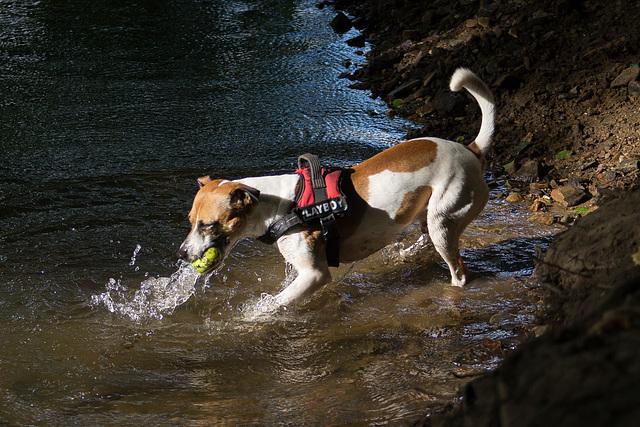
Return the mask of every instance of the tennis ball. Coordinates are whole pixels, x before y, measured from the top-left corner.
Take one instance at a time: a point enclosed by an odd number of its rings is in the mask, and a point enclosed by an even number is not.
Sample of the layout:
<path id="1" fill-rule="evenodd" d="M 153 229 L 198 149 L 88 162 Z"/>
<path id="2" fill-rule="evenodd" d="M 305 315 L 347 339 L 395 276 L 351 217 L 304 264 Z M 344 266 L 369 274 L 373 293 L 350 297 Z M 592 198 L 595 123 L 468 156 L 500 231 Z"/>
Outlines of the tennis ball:
<path id="1" fill-rule="evenodd" d="M 191 264 L 195 269 L 198 273 L 202 274 L 211 269 L 211 267 L 215 265 L 220 255 L 220 251 L 214 247 L 210 247 L 212 248 L 207 249 L 201 258 L 195 261 Z"/>

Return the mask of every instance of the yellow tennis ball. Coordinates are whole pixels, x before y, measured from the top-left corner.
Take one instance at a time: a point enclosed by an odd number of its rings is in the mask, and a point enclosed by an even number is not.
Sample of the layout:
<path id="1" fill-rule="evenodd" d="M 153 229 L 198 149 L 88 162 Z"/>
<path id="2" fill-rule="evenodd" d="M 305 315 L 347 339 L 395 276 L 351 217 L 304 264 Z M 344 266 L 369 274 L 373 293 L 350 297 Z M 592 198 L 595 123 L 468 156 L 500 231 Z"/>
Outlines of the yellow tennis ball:
<path id="1" fill-rule="evenodd" d="M 220 255 L 220 251 L 214 247 L 210 247 L 212 248 L 207 249 L 201 258 L 195 261 L 191 264 L 195 269 L 198 273 L 202 274 L 206 272 L 211 269 L 211 267 L 215 265 Z"/>

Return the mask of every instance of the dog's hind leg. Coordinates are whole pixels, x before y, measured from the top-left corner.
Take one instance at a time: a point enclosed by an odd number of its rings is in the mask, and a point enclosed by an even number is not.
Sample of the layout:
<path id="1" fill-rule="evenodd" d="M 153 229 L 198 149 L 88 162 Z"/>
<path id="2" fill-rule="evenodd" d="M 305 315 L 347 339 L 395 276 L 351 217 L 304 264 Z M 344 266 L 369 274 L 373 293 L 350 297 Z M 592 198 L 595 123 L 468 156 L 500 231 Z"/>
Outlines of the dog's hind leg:
<path id="1" fill-rule="evenodd" d="M 448 265 L 452 279 L 452 285 L 462 287 L 468 282 L 469 271 L 462 259 L 459 252 L 459 238 L 464 227 L 461 227 L 459 223 L 436 215 L 429 215 L 428 222 L 429 236 L 437 251 Z"/>
<path id="2" fill-rule="evenodd" d="M 463 205 L 459 205 L 457 209 L 452 209 L 448 212 L 434 212 L 430 209 L 428 213 L 427 222 L 429 235 L 437 251 L 446 262 L 450 270 L 452 278 L 452 285 L 462 287 L 469 281 L 469 272 L 460 255 L 459 248 L 459 240 L 462 233 L 471 221 L 477 217 L 487 203 L 489 195 L 488 188 L 484 182 L 479 182 L 471 192 L 467 194 L 469 198 L 461 198 L 457 200 L 470 200 L 471 202 Z"/>

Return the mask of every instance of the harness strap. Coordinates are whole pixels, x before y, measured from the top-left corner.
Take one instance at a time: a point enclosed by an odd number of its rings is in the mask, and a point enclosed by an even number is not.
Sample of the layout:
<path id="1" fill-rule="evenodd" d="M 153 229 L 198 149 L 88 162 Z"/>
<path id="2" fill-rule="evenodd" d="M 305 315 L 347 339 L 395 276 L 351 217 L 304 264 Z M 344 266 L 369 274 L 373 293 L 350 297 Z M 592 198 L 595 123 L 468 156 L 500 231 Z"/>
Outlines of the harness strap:
<path id="1" fill-rule="evenodd" d="M 307 169 L 314 197 L 314 203 L 294 208 L 291 212 L 272 223 L 265 234 L 258 239 L 264 243 L 273 244 L 292 227 L 301 224 L 308 225 L 311 221 L 319 220 L 325 242 L 326 254 L 328 264 L 335 267 L 339 266 L 339 231 L 337 225 L 336 216 L 345 212 L 348 206 L 344 196 L 329 198 L 321 164 L 317 156 L 307 153 L 299 157 L 298 162 L 299 169 Z"/>
<path id="2" fill-rule="evenodd" d="M 317 202 L 328 199 L 325 180 L 322 174 L 322 167 L 318 157 L 309 153 L 301 155 L 298 159 L 298 168 L 301 169 L 308 168 L 315 200 Z"/>

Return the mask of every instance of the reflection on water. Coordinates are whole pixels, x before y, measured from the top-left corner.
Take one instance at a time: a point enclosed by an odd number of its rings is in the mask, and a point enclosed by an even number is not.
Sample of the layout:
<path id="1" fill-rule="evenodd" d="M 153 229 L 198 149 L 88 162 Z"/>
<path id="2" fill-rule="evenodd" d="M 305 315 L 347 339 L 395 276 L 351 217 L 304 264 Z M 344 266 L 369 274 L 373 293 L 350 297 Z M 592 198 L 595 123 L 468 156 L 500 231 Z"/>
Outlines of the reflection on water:
<path id="1" fill-rule="evenodd" d="M 450 288 L 447 270 L 428 243 L 414 244 L 419 234 L 412 229 L 401 242 L 353 266 L 343 266 L 334 273 L 336 280 L 300 307 L 272 312 L 271 299 L 288 280 L 285 266 L 275 248 L 250 241 L 240 242 L 217 274 L 200 278 L 190 267 L 176 262 L 177 247 L 188 231 L 187 214 L 197 187 L 195 178 L 206 173 L 227 178 L 292 171 L 299 153 L 312 152 L 337 165 L 355 164 L 399 140 L 409 125 L 377 113 L 385 107 L 337 78 L 347 63 L 363 62 L 363 55 L 344 43 L 357 32 L 336 36 L 328 28 L 334 12 L 316 7 L 313 1 L 250 0 L 139 2 L 0 0 L 0 363 L 0 425 L 69 425 L 372 424 L 414 418 L 455 399 L 458 387 L 478 372 L 495 367 L 506 351 L 520 342 L 539 307 L 532 271 L 534 246 L 545 246 L 554 228 L 540 229 L 529 224 L 520 210 L 495 199 L 464 235 L 464 255 L 476 277 L 466 289 Z"/>

